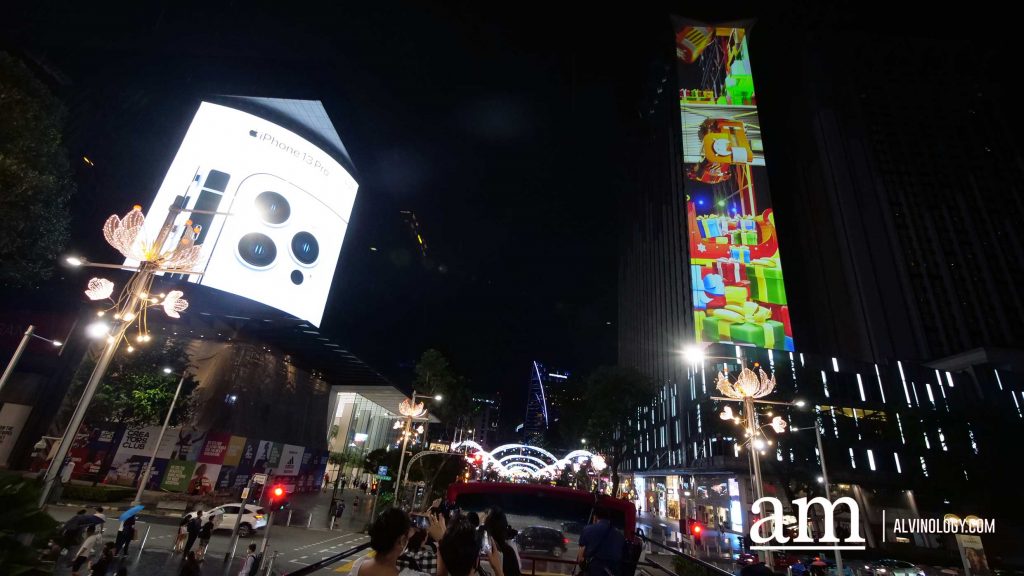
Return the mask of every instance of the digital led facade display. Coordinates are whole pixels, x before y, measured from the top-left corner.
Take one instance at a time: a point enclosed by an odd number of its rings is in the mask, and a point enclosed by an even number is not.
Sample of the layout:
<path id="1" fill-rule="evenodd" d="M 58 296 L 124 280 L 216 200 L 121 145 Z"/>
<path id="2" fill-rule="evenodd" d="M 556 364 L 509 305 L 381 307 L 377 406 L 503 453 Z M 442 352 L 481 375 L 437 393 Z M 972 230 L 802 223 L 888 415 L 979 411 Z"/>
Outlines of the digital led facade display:
<path id="1" fill-rule="evenodd" d="M 696 340 L 707 343 L 721 342 L 793 351 L 793 338 L 773 210 L 769 191 L 746 28 L 710 25 L 679 19 L 675 20 L 677 68 L 682 129 L 682 146 L 687 225 Z"/>
<path id="2" fill-rule="evenodd" d="M 195 242 L 203 247 L 199 263 L 187 280 L 261 302 L 319 326 L 330 289 L 358 187 L 351 174 L 326 152 L 298 134 L 261 117 L 223 105 L 202 102 L 146 216 L 145 237 L 156 238 L 172 206 L 185 209 L 173 218 L 174 228 L 167 242 L 176 242 L 186 233 L 197 234 Z M 320 102 L 286 101 L 295 105 L 323 112 Z"/>

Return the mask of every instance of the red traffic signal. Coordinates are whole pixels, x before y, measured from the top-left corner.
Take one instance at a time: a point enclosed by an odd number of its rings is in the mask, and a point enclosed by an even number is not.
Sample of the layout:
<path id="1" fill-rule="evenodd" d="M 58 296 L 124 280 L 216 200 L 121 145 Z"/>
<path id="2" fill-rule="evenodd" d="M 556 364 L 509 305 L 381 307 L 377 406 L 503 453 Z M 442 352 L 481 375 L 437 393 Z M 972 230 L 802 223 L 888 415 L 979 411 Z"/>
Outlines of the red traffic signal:
<path id="1" fill-rule="evenodd" d="M 691 532 L 693 536 L 694 544 L 698 545 L 702 543 L 702 533 L 703 527 L 698 523 L 694 522 L 691 526 Z"/>
<path id="2" fill-rule="evenodd" d="M 694 535 L 698 535 L 702 532 L 702 528 L 700 524 L 693 524 L 692 527 L 692 532 Z"/>
<path id="3" fill-rule="evenodd" d="M 277 484 L 272 490 L 272 494 L 273 498 L 280 498 L 284 496 L 286 492 L 283 486 Z"/>

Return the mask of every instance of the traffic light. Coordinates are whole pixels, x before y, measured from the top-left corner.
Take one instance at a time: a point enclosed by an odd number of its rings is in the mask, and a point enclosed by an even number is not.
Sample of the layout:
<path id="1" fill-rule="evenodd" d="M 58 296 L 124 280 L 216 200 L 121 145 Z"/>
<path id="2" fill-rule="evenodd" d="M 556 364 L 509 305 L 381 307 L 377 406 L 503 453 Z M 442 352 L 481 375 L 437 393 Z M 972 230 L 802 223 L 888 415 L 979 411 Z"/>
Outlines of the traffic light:
<path id="1" fill-rule="evenodd" d="M 703 528 L 701 524 L 694 522 L 691 526 L 691 532 L 693 539 L 695 545 L 700 545 L 702 542 L 702 536 Z"/>
<path id="2" fill-rule="evenodd" d="M 270 488 L 269 505 L 270 510 L 284 510 L 288 508 L 290 504 L 288 500 L 288 496 L 287 491 L 284 486 L 280 484 L 276 484 Z"/>

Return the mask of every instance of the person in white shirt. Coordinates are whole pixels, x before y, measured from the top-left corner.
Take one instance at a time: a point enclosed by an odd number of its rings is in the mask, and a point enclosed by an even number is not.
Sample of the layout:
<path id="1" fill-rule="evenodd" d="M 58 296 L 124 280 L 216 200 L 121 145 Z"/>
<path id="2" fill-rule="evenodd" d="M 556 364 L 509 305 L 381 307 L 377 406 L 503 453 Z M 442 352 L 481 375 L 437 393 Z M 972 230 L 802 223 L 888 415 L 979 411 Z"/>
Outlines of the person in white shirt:
<path id="1" fill-rule="evenodd" d="M 257 545 L 255 543 L 248 545 L 248 551 L 237 576 L 250 576 L 250 573 L 254 571 L 256 560 L 256 551 Z"/>
<path id="2" fill-rule="evenodd" d="M 89 526 L 86 533 L 86 537 L 74 557 L 72 564 L 72 575 L 77 576 L 82 573 L 82 568 L 87 568 L 91 557 L 94 553 L 96 545 L 100 540 L 101 536 L 96 530 L 95 526 Z"/>

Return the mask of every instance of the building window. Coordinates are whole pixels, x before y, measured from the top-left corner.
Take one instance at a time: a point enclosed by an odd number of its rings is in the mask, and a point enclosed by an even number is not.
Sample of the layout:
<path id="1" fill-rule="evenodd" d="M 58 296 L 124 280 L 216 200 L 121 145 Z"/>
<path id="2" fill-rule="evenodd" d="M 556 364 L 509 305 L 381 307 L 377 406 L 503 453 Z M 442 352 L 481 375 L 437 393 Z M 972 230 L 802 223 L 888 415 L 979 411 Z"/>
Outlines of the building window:
<path id="1" fill-rule="evenodd" d="M 856 464 L 854 452 L 853 448 L 852 447 L 848 449 L 851 463 L 851 468 L 856 469 Z"/>
<path id="2" fill-rule="evenodd" d="M 858 373 L 856 375 L 858 386 L 859 391 L 862 402 L 866 402 L 866 398 L 861 375 L 862 374 Z"/>
<path id="3" fill-rule="evenodd" d="M 879 389 L 881 396 L 881 398 L 883 405 L 886 401 L 884 391 L 884 389 L 881 378 L 879 369 L 877 364 L 875 364 L 876 377 Z"/>
<path id="4" fill-rule="evenodd" d="M 920 462 L 922 470 L 923 475 L 928 478 L 928 473 L 925 459 L 922 455 L 920 458 Z"/>
<path id="5" fill-rule="evenodd" d="M 869 466 L 872 471 L 876 471 L 875 461 L 873 455 L 873 451 L 870 449 L 867 450 L 867 455 L 869 463 Z"/>
<path id="6" fill-rule="evenodd" d="M 901 474 L 902 470 L 900 460 L 898 454 L 899 453 L 894 452 L 894 458 L 897 472 Z"/>

